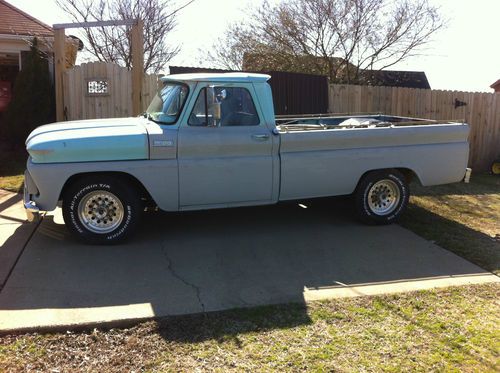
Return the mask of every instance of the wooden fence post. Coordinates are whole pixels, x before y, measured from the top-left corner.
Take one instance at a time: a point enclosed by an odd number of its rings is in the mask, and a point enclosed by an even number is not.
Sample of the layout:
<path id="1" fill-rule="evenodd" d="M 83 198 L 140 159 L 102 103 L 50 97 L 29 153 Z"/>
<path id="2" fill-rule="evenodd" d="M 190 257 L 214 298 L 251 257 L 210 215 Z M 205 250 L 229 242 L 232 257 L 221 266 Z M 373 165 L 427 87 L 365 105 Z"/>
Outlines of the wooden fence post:
<path id="1" fill-rule="evenodd" d="M 54 53 L 55 75 L 55 83 L 56 105 L 56 120 L 61 121 L 65 120 L 64 115 L 64 104 L 63 81 L 63 76 L 66 69 L 65 56 L 65 52 L 64 48 L 65 44 L 65 28 L 59 29 L 54 29 Z"/>
<path id="2" fill-rule="evenodd" d="M 135 116 L 139 115 L 142 111 L 142 84 L 144 72 L 143 43 L 143 20 L 138 19 L 136 24 L 132 26 L 132 46 L 131 44 L 132 52 L 132 99 L 133 103 L 132 108 L 132 115 Z"/>

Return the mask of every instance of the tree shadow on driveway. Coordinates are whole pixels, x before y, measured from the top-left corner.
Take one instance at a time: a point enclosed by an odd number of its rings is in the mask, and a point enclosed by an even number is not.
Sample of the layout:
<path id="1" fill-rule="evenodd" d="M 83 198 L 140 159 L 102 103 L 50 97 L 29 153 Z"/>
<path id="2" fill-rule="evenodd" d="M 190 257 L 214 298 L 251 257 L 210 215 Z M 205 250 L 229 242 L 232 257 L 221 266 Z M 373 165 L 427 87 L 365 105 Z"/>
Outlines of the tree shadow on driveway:
<path id="1" fill-rule="evenodd" d="M 27 222 L 24 209 L 22 205 L 22 195 L 0 191 L 0 290 L 2 289 L 28 241 L 36 228 L 37 224 L 31 224 Z"/>

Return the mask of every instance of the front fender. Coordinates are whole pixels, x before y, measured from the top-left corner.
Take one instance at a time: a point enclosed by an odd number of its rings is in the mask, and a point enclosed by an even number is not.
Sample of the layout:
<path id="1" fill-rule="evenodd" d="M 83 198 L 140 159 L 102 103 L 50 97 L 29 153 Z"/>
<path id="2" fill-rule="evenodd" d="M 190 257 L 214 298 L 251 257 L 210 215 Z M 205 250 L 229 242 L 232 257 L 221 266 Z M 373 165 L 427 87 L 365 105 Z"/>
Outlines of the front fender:
<path id="1" fill-rule="evenodd" d="M 98 162 L 66 163 L 49 163 L 43 164 L 33 163 L 29 158 L 27 166 L 28 171 L 39 193 L 31 196 L 32 200 L 41 211 L 51 211 L 56 208 L 64 186 L 69 179 L 76 175 L 86 173 L 94 173 L 119 172 L 130 175 L 138 180 L 149 193 L 158 207 L 166 211 L 177 211 L 179 207 L 178 196 L 178 171 L 176 159 L 164 160 L 148 160 L 126 161 Z"/>

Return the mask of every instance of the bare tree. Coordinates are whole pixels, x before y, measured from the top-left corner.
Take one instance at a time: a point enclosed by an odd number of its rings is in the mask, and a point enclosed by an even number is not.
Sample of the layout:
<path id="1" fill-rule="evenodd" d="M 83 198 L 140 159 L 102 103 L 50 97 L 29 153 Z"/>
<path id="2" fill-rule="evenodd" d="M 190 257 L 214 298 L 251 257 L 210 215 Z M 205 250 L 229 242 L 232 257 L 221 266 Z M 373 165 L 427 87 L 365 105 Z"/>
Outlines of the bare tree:
<path id="1" fill-rule="evenodd" d="M 391 0 L 287 0 L 271 6 L 266 0 L 261 7 L 254 9 L 248 21 L 238 25 L 233 25 L 208 53 L 209 59 L 221 66 L 251 70 L 284 70 L 327 74 L 334 82 L 355 82 L 363 79 L 363 71 L 384 69 L 422 52 L 431 40 L 432 35 L 444 26 L 444 22 L 440 16 L 438 9 L 428 4 L 428 0 L 403 0 L 395 2 Z"/>
<path id="2" fill-rule="evenodd" d="M 56 0 L 57 4 L 76 22 L 84 22 L 121 19 L 143 19 L 144 27 L 144 70 L 153 73 L 157 73 L 180 51 L 180 47 L 171 45 L 167 41 L 168 34 L 176 27 L 176 14 L 195 0 L 186 1 L 183 5 L 179 6 L 170 0 Z M 117 63 L 128 68 L 132 68 L 131 43 L 131 27 L 119 26 L 112 27 L 84 28 L 86 38 L 85 43 L 88 47 L 89 52 L 100 61 Z"/>

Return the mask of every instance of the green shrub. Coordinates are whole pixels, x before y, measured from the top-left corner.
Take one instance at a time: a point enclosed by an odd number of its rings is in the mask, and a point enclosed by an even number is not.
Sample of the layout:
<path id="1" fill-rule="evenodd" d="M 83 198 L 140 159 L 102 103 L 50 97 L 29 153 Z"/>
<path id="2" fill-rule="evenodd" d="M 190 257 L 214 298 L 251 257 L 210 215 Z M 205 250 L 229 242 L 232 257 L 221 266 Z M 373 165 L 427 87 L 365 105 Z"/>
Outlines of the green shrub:
<path id="1" fill-rule="evenodd" d="M 47 59 L 40 51 L 38 47 L 38 40 L 34 38 L 29 52 L 23 62 L 22 69 L 19 73 L 14 84 L 13 96 L 12 100 L 5 113 L 3 137 L 13 146 L 22 146 L 29 133 L 35 128 L 40 125 L 55 121 L 55 106 L 54 87 L 50 73 Z"/>

